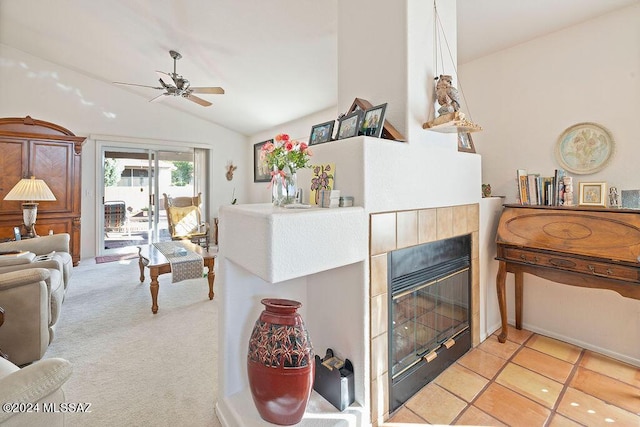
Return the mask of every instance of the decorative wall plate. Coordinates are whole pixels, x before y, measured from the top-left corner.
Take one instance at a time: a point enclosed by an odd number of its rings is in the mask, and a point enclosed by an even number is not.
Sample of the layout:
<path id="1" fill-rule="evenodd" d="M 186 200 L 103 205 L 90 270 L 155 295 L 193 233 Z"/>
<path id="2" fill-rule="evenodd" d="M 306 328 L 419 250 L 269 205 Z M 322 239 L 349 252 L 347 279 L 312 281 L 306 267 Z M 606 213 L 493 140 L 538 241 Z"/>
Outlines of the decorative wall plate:
<path id="1" fill-rule="evenodd" d="M 589 174 L 597 172 L 603 169 L 614 154 L 615 148 L 613 138 L 607 129 L 600 125 L 595 123 L 586 122 L 574 125 L 565 130 L 559 138 L 557 143 L 555 152 L 557 160 L 564 169 L 575 174 Z"/>

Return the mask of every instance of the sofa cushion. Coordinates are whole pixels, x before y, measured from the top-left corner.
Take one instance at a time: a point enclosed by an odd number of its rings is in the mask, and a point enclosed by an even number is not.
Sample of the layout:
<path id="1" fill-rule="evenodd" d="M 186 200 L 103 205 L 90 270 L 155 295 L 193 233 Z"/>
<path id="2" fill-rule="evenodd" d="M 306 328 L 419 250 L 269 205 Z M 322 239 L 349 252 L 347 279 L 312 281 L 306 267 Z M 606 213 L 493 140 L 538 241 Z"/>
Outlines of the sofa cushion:
<path id="1" fill-rule="evenodd" d="M 62 303 L 64 299 L 64 283 L 60 271 L 51 269 L 50 272 L 50 276 L 47 282 L 50 294 L 50 304 L 51 308 L 49 322 L 49 326 L 54 325 L 58 321 L 62 306 Z"/>
<path id="2" fill-rule="evenodd" d="M 0 377 L 0 402 L 29 403 L 37 402 L 55 392 L 68 380 L 72 373 L 72 366 L 68 360 L 57 358 L 43 360 L 9 373 L 3 377 Z M 0 411 L 0 425 L 15 414 L 9 412 Z M 0 366 L 9 364 L 12 365 L 8 360 L 0 359 Z M 12 370 L 5 366 L 1 370 L 6 372 Z"/>
<path id="3" fill-rule="evenodd" d="M 0 267 L 18 265 L 31 263 L 35 257 L 35 254 L 30 252 L 23 252 L 16 254 L 0 255 Z"/>
<path id="4" fill-rule="evenodd" d="M 72 258 L 70 254 L 66 252 L 56 252 L 53 256 L 53 258 L 59 261 L 62 266 L 63 277 L 64 281 L 64 287 L 66 291 L 66 287 L 67 288 L 73 267 Z"/>
<path id="5" fill-rule="evenodd" d="M 200 219 L 199 208 L 196 206 L 179 207 L 171 206 L 169 215 L 170 215 L 174 230 L 173 232 L 173 236 L 184 236 L 198 231 L 198 228 L 200 224 Z"/>

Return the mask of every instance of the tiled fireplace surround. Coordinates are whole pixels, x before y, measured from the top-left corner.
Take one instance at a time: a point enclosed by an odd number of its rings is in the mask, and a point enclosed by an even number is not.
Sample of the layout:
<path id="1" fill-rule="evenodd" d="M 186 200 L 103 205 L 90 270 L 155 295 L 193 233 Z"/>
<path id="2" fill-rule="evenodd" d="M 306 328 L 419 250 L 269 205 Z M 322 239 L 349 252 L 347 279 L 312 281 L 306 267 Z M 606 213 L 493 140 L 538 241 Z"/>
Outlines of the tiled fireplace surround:
<path id="1" fill-rule="evenodd" d="M 471 234 L 472 246 L 471 264 L 472 274 L 471 305 L 471 331 L 472 347 L 480 343 L 480 325 L 479 232 L 479 204 L 469 204 L 456 206 L 377 213 L 370 214 L 370 296 L 371 412 L 372 425 L 377 426 L 389 418 L 388 351 L 389 347 L 388 332 L 387 253 L 394 250 L 462 235 Z"/>

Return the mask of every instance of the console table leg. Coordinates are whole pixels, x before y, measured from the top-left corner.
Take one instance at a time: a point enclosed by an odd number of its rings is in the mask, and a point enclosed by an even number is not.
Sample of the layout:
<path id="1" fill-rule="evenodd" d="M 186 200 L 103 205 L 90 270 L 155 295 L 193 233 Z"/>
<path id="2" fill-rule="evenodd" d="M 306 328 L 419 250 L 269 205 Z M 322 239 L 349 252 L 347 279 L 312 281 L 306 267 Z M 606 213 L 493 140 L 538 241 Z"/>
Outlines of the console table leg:
<path id="1" fill-rule="evenodd" d="M 515 303 L 516 329 L 521 330 L 522 328 L 522 323 L 523 301 L 523 273 L 519 271 L 514 274 L 515 276 Z"/>
<path id="2" fill-rule="evenodd" d="M 499 266 L 496 281 L 497 296 L 501 318 L 501 322 L 502 328 L 500 335 L 498 337 L 499 342 L 504 343 L 506 340 L 508 334 L 507 319 L 506 294 L 505 284 L 506 280 L 506 263 L 502 261 L 499 261 Z"/>

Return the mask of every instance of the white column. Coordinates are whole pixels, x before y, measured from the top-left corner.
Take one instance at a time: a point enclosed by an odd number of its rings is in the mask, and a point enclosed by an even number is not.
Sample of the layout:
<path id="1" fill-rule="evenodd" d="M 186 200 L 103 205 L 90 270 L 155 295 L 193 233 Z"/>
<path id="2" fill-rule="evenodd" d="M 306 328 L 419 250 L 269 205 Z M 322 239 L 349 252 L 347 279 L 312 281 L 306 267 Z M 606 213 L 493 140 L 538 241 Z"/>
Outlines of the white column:
<path id="1" fill-rule="evenodd" d="M 427 138 L 450 141 L 452 136 L 425 132 L 422 128 L 423 123 L 433 118 L 428 115 L 433 112 L 432 103 L 434 88 L 435 61 L 434 47 L 434 9 L 432 1 L 418 0 L 350 0 L 338 2 L 338 110 L 344 113 L 356 97 L 364 98 L 375 105 L 387 102 L 387 118 L 405 137 L 410 142 Z M 455 75 L 454 65 L 457 55 L 456 18 L 456 2 L 442 0 L 436 4 L 451 54 L 443 45 L 444 71 L 440 64 L 437 72 Z"/>

